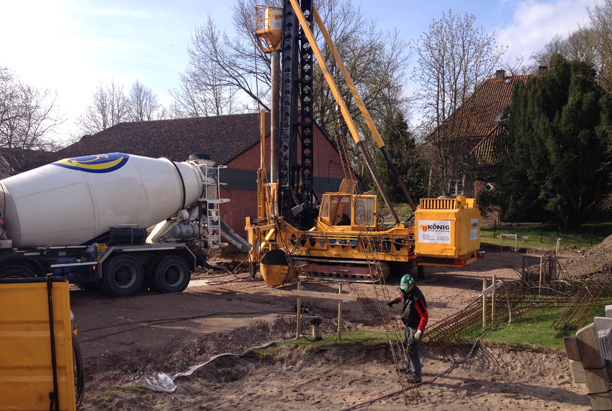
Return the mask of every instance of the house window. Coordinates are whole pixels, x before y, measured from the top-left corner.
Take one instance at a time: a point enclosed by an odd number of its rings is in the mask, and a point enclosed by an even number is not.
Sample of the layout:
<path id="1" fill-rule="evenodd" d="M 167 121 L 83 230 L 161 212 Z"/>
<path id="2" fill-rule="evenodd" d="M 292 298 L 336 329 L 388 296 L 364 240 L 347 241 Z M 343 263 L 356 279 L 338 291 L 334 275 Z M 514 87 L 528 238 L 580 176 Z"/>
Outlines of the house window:
<path id="1" fill-rule="evenodd" d="M 456 196 L 463 195 L 464 190 L 464 186 L 463 179 L 459 179 L 461 180 L 456 180 L 449 182 L 450 187 L 449 188 L 449 194 L 452 196 Z"/>

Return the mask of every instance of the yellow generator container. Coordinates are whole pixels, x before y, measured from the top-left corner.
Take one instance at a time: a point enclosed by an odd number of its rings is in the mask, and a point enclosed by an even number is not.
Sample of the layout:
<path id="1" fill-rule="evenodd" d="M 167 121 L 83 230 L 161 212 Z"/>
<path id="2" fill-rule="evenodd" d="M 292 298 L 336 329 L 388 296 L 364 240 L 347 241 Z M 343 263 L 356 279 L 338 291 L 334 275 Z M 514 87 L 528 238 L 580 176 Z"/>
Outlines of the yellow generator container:
<path id="1" fill-rule="evenodd" d="M 50 394 L 55 393 L 51 340 L 48 291 L 46 279 L 36 278 L 32 279 L 0 279 L 0 358 L 0 410 L 49 410 L 51 403 L 55 404 L 55 400 L 50 398 Z M 68 280 L 51 281 L 51 291 L 54 337 L 57 387 L 59 410 L 76 410 L 72 337 Z"/>
<path id="2" fill-rule="evenodd" d="M 475 199 L 459 196 L 454 198 L 421 199 L 420 204 L 415 214 L 416 237 L 415 244 L 415 254 L 420 265 L 425 265 L 436 262 L 445 265 L 464 265 L 473 261 L 477 258 L 476 254 L 480 247 L 480 224 L 481 214 Z"/>

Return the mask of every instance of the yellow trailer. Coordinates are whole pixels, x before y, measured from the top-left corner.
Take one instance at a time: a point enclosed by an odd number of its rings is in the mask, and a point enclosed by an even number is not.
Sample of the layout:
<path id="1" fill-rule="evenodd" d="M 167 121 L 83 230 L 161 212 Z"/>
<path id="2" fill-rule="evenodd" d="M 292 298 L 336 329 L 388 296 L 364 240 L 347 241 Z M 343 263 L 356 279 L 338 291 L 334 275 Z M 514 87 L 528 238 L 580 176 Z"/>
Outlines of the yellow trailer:
<path id="1" fill-rule="evenodd" d="M 0 410 L 76 410 L 75 387 L 75 377 L 69 292 L 69 282 L 64 279 L 27 278 L 29 279 L 0 279 L 0 359 Z"/>

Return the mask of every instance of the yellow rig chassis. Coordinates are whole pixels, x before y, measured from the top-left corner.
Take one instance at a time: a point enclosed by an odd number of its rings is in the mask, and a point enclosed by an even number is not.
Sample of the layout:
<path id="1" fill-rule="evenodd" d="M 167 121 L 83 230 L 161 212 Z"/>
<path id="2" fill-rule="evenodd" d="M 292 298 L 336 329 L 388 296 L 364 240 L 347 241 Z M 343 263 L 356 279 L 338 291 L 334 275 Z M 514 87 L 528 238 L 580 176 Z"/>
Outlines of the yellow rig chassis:
<path id="1" fill-rule="evenodd" d="M 351 278 L 355 280 L 377 281 L 388 276 L 390 272 L 407 272 L 414 266 L 464 266 L 477 260 L 480 243 L 480 212 L 474 200 L 463 197 L 434 199 L 422 199 L 417 209 L 413 223 L 399 224 L 389 228 L 380 224 L 376 207 L 376 195 L 353 195 L 341 192 L 323 194 L 318 217 L 313 228 L 306 231 L 297 229 L 282 218 L 277 218 L 274 199 L 275 184 L 265 184 L 265 199 L 259 206 L 266 210 L 262 218 L 252 221 L 247 217 L 248 242 L 253 245 L 250 256 L 250 263 L 259 263 L 269 250 L 280 249 L 286 253 L 292 266 L 287 279 L 292 279 L 298 274 Z M 351 216 L 350 225 L 335 225 L 338 212 L 345 212 Z"/>

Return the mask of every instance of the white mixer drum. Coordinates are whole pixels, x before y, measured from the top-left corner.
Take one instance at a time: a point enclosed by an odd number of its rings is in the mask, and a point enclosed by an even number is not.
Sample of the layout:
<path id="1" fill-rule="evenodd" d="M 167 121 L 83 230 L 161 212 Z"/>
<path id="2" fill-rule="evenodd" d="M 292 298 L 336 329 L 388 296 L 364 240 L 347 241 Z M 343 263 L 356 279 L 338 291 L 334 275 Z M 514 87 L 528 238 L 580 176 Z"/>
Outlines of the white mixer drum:
<path id="1" fill-rule="evenodd" d="M 172 216 L 184 207 L 194 204 L 202 194 L 203 182 L 198 168 L 187 163 L 174 163 L 167 159 L 156 159 L 119 153 L 112 153 L 60 160 L 56 162 L 0 181 L 0 206 L 4 213 L 5 231 L 15 247 L 32 247 L 54 245 L 78 245 L 94 242 L 108 234 L 110 227 L 129 225 L 148 228 Z"/>

